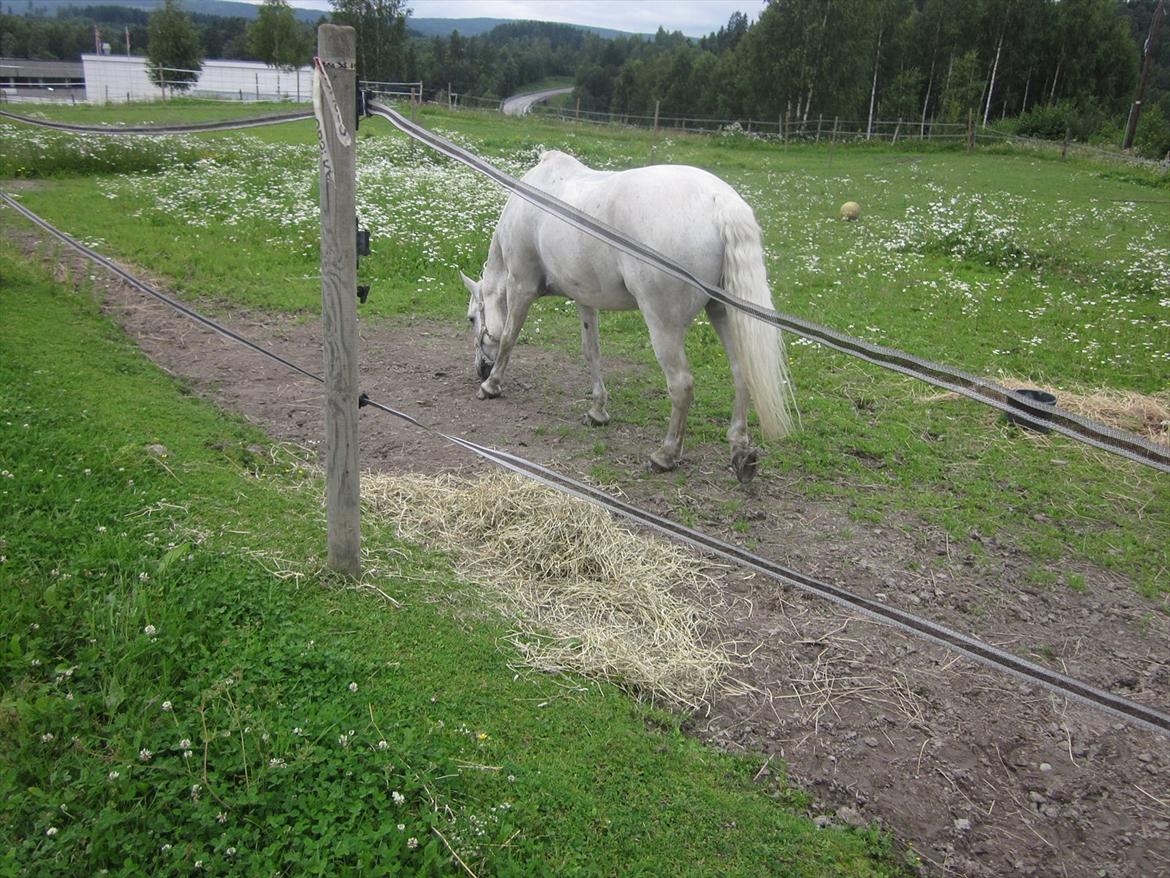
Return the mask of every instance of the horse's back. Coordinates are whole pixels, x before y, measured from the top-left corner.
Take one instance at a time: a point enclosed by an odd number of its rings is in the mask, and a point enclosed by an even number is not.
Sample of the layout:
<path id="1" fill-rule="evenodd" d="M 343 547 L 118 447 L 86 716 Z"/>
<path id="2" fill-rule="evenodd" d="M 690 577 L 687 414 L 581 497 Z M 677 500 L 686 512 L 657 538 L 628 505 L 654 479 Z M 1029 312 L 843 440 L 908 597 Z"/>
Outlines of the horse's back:
<path id="1" fill-rule="evenodd" d="M 665 255 L 712 284 L 720 281 L 724 245 L 717 219 L 729 209 L 742 210 L 750 217 L 750 210 L 730 186 L 702 169 L 679 165 L 658 165 L 618 172 L 595 171 L 563 153 L 550 153 L 524 178 L 526 182 L 553 195 Z M 666 292 L 698 299 L 706 298 L 659 271 L 513 196 L 501 220 L 509 240 L 501 242 L 518 260 L 538 260 L 549 291 L 605 308 L 636 308 L 638 293 Z"/>

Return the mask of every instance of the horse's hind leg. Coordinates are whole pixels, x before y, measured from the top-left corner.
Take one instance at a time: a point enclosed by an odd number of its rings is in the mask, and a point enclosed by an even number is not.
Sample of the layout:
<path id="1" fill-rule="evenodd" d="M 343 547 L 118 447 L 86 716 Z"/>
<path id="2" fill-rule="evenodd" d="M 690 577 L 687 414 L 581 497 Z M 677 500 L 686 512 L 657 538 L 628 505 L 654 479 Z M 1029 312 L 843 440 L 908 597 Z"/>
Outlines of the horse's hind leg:
<path id="1" fill-rule="evenodd" d="M 592 403 L 586 415 L 586 422 L 597 427 L 609 423 L 610 417 L 606 409 L 608 395 L 602 379 L 598 321 L 598 309 L 577 302 L 577 308 L 581 322 L 582 350 L 589 367 L 592 384 Z"/>
<path id="2" fill-rule="evenodd" d="M 650 464 L 656 471 L 667 471 L 674 469 L 680 461 L 687 416 L 693 397 L 693 377 L 686 359 L 684 344 L 685 325 L 681 330 L 664 328 L 647 313 L 647 322 L 655 355 L 665 375 L 672 408 L 668 431 L 661 447 L 651 455 Z"/>
<path id="3" fill-rule="evenodd" d="M 730 323 L 731 317 L 725 305 L 712 299 L 706 306 L 708 316 L 725 350 L 731 370 L 734 387 L 734 398 L 732 415 L 727 435 L 731 448 L 733 468 L 739 481 L 745 484 L 754 477 L 759 460 L 759 451 L 750 445 L 750 437 L 747 427 L 747 416 L 749 395 L 737 347 L 734 340 Z"/>

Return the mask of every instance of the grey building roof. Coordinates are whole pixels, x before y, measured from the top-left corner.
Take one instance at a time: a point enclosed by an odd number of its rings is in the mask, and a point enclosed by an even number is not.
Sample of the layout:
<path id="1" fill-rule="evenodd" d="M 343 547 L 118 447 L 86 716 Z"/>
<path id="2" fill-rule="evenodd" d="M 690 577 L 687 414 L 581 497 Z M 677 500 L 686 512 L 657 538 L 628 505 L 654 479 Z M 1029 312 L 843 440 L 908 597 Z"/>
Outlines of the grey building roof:
<path id="1" fill-rule="evenodd" d="M 80 79 L 84 78 L 83 65 L 79 62 L 41 61 L 18 58 L 0 58 L 0 78 L 18 77 L 37 78 Z"/>

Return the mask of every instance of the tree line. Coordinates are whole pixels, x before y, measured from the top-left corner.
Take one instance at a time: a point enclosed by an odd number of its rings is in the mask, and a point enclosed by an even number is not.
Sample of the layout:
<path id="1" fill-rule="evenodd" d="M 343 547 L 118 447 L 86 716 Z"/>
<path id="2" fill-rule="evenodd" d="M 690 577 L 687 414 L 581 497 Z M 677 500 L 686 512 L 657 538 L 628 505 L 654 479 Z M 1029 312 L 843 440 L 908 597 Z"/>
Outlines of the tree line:
<path id="1" fill-rule="evenodd" d="M 1022 133 L 1083 138 L 1120 132 L 1135 94 L 1141 51 L 1158 0 L 791 0 L 770 0 L 756 23 L 737 13 L 716 33 L 696 42 L 660 30 L 653 40 L 589 41 L 575 78 L 582 109 L 625 115 L 701 116 L 808 124 L 820 118 L 851 120 L 869 126 L 877 119 L 924 125 L 933 121 L 994 123 L 1010 119 Z M 1152 154 L 1161 157 L 1170 146 L 1170 35 L 1166 34 L 1159 49 L 1143 115 L 1144 133 Z"/>

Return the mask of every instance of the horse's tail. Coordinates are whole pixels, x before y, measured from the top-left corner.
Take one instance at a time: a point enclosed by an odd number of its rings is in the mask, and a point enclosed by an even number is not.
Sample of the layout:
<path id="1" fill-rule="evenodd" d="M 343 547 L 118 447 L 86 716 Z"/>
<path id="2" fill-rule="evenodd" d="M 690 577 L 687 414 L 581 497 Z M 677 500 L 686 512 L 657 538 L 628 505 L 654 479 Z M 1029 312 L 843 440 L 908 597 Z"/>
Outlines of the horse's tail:
<path id="1" fill-rule="evenodd" d="M 793 389 L 789 376 L 783 339 L 780 330 L 737 309 L 728 307 L 732 337 L 737 348 L 741 367 L 764 434 L 769 439 L 779 438 L 791 432 L 793 425 L 792 411 L 796 409 Z M 724 242 L 724 253 L 722 287 L 728 292 L 751 303 L 768 308 L 773 308 L 771 292 L 767 282 L 760 231 L 750 208 L 741 199 L 719 198 L 716 207 L 716 221 Z"/>

